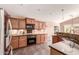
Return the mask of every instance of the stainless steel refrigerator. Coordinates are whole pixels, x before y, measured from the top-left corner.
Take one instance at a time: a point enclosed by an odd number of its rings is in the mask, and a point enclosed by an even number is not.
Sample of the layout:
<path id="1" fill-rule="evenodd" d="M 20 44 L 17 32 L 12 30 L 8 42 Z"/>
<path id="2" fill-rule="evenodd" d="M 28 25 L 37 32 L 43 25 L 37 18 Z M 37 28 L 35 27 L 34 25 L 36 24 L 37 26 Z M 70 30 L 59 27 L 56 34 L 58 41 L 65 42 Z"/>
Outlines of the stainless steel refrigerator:
<path id="1" fill-rule="evenodd" d="M 0 8 L 0 55 L 8 55 L 12 54 L 12 49 L 10 44 L 11 42 L 11 36 L 10 32 L 12 29 L 11 23 L 9 18 L 8 14 L 6 14 L 5 10 L 2 8 Z M 7 15 L 7 16 L 6 17 L 6 15 Z"/>

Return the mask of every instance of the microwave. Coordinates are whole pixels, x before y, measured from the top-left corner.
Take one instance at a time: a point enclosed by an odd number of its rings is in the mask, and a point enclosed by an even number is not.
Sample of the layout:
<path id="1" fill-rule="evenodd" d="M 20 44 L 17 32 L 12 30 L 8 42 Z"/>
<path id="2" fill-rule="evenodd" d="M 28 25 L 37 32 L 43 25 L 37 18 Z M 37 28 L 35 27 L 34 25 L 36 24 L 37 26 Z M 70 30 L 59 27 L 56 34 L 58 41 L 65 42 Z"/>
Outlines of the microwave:
<path id="1" fill-rule="evenodd" d="M 27 30 L 31 30 L 35 29 L 35 24 L 26 24 L 26 28 Z"/>

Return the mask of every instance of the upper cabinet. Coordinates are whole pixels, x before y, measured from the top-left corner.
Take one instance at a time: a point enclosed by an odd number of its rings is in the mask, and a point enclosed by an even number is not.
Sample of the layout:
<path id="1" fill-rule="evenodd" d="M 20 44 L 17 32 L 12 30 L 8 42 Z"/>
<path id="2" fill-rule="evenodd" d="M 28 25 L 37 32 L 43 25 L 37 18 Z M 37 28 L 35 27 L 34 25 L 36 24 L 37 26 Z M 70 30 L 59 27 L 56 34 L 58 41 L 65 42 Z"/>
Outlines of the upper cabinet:
<path id="1" fill-rule="evenodd" d="M 21 19 L 19 21 L 19 29 L 25 29 L 25 20 Z"/>
<path id="2" fill-rule="evenodd" d="M 18 23 L 18 19 L 10 18 L 11 19 L 12 29 L 18 29 L 19 28 Z"/>
<path id="3" fill-rule="evenodd" d="M 26 24 L 35 24 L 35 19 L 30 18 L 26 18 Z"/>
<path id="4" fill-rule="evenodd" d="M 45 24 L 46 25 L 44 22 L 40 22 L 39 20 L 38 24 L 38 28 L 39 30 L 44 29 L 46 28 Z"/>
<path id="5" fill-rule="evenodd" d="M 35 29 L 39 30 L 47 28 L 46 27 L 46 26 L 45 22 L 35 21 Z"/>
<path id="6" fill-rule="evenodd" d="M 25 19 L 19 18 L 12 18 L 11 16 L 10 21 L 11 19 L 12 29 L 25 29 Z"/>
<path id="7" fill-rule="evenodd" d="M 38 30 L 39 28 L 39 22 L 37 21 L 35 21 L 35 29 Z"/>
<path id="8" fill-rule="evenodd" d="M 11 17 L 10 20 L 11 18 L 12 29 L 25 29 L 27 23 L 28 24 L 34 24 L 36 26 L 34 28 L 37 30 L 45 29 L 45 23 L 40 21 L 36 21 L 35 19 L 31 18 L 24 18 L 20 17 L 16 18 L 17 17 Z"/>
<path id="9" fill-rule="evenodd" d="M 39 30 L 43 29 L 43 23 L 41 22 L 39 22 Z"/>
<path id="10" fill-rule="evenodd" d="M 46 23 L 44 21 L 42 24 L 42 28 L 45 29 L 46 27 Z"/>

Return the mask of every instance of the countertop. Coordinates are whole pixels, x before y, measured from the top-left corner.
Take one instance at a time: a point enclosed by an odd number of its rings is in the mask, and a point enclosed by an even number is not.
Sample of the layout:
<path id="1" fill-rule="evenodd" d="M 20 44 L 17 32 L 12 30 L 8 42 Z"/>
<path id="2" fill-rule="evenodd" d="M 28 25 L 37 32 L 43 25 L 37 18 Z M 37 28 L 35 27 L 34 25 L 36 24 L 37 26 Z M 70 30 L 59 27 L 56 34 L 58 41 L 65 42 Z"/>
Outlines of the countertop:
<path id="1" fill-rule="evenodd" d="M 59 51 L 67 55 L 79 55 L 79 49 L 74 47 L 72 48 L 67 44 L 62 41 L 54 44 L 49 45 L 49 47 L 54 48 Z M 75 45 L 78 46 L 79 46 L 79 45 Z"/>
<path id="2" fill-rule="evenodd" d="M 47 34 L 45 33 L 29 33 L 25 34 L 15 34 L 11 36 L 20 36 L 31 35 L 38 35 Z"/>

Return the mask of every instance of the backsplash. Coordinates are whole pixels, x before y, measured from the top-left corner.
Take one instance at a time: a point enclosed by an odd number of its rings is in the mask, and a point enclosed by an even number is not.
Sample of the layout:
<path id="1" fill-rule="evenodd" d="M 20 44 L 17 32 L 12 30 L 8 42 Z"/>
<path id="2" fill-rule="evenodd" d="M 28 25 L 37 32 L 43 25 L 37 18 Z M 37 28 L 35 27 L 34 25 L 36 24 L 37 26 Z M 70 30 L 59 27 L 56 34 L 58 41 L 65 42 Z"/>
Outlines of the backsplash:
<path id="1" fill-rule="evenodd" d="M 20 35 L 24 34 L 29 34 L 29 33 L 27 33 L 27 30 L 10 30 L 10 34 L 13 35 Z M 32 30 L 32 33 L 30 33 L 31 34 L 45 34 L 47 32 L 44 30 Z"/>

